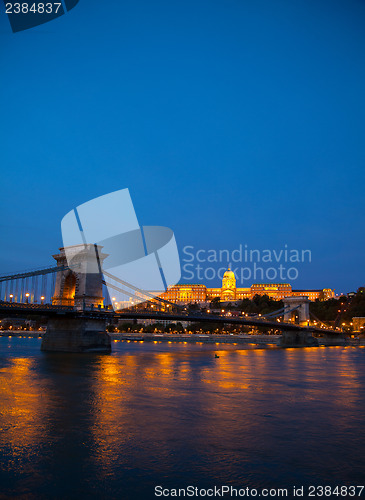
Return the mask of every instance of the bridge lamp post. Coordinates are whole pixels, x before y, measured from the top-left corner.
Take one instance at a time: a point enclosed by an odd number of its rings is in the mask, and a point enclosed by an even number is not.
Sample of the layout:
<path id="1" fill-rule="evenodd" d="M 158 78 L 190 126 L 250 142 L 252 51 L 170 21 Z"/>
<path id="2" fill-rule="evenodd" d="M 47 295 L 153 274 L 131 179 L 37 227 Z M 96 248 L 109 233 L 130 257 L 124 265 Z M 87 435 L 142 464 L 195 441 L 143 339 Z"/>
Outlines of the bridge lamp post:
<path id="1" fill-rule="evenodd" d="M 25 294 L 26 298 L 26 302 L 28 305 L 29 301 L 29 295 L 31 294 L 27 293 Z"/>
<path id="2" fill-rule="evenodd" d="M 9 296 L 10 300 L 11 304 L 13 300 L 13 294 L 10 294 Z"/>
<path id="3" fill-rule="evenodd" d="M 43 296 L 41 296 L 41 304 L 43 305 L 45 297 Z"/>

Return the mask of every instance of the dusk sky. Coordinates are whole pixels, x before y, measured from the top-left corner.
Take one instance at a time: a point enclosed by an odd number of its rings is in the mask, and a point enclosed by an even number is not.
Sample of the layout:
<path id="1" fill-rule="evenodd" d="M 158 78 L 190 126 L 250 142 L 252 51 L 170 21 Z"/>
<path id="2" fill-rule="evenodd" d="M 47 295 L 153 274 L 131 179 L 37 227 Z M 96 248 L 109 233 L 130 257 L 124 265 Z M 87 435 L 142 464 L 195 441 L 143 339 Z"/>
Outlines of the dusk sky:
<path id="1" fill-rule="evenodd" d="M 66 212 L 91 199 L 119 189 L 129 188 L 140 224 L 168 226 L 174 230 L 180 254 L 186 244 L 198 249 L 233 250 L 241 244 L 251 249 L 310 249 L 313 261 L 298 265 L 299 275 L 292 288 L 335 288 L 337 293 L 351 291 L 364 284 L 365 78 L 365 2 L 358 0 L 280 0 L 108 1 L 82 0 L 68 14 L 39 27 L 13 34 L 1 3 L 0 24 L 1 93 L 0 98 L 1 231 L 0 274 L 52 265 L 52 256 L 62 244 L 60 222 Z M 219 286 L 219 280 L 205 281 L 208 286 Z M 238 285 L 250 286 L 256 279 Z"/>

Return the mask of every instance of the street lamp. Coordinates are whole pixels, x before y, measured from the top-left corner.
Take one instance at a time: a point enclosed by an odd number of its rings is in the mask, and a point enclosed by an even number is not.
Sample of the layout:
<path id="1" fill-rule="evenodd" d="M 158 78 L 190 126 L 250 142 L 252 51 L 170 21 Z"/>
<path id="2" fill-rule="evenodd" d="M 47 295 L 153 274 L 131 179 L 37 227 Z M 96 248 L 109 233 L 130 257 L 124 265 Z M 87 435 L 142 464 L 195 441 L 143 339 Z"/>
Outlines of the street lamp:
<path id="1" fill-rule="evenodd" d="M 26 298 L 26 303 L 29 303 L 29 295 L 31 294 L 27 293 L 25 294 Z"/>
<path id="2" fill-rule="evenodd" d="M 41 304 L 43 305 L 45 297 L 43 296 L 41 296 Z"/>
<path id="3" fill-rule="evenodd" d="M 9 295 L 10 301 L 11 303 L 13 300 L 13 294 L 11 294 Z"/>

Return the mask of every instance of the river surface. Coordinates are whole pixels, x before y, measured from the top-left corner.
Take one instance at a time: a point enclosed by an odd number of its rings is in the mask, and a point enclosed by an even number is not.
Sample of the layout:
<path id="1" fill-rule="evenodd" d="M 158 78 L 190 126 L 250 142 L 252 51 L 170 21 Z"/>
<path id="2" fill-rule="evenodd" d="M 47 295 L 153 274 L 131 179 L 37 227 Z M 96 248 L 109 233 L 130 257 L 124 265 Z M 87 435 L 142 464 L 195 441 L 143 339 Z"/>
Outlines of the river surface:
<path id="1" fill-rule="evenodd" d="M 114 342 L 112 355 L 41 353 L 39 339 L 0 338 L 0 498 L 51 499 L 115 498 L 120 499 L 153 499 L 155 485 L 171 488 L 194 486 L 202 488 L 225 484 L 237 487 L 270 488 L 316 485 L 364 485 L 365 465 L 365 347 L 333 347 L 290 349 L 245 349 L 241 346 L 150 342 Z"/>

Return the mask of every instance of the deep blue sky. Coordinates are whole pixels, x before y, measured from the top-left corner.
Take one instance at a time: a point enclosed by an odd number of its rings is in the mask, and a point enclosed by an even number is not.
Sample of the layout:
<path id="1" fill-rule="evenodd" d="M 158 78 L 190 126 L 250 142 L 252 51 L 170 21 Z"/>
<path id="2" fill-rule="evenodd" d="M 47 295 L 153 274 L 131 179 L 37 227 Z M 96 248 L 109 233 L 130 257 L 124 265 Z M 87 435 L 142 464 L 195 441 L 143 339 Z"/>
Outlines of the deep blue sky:
<path id="1" fill-rule="evenodd" d="M 200 248 L 234 248 L 241 243 L 253 248 L 311 248 L 312 263 L 301 266 L 296 288 L 330 286 L 343 293 L 364 284 L 365 48 L 365 2 L 357 0 L 285 0 L 222 0 L 110 1 L 82 0 L 67 15 L 37 28 L 13 34 L 3 10 L 0 14 L 0 37 L 1 93 L 0 97 L 1 167 L 1 273 L 48 265 L 61 242 L 60 221 L 64 214 L 80 203 L 117 189 L 129 187 L 141 225 L 166 225 L 174 229 L 180 250 L 185 244 Z"/>

